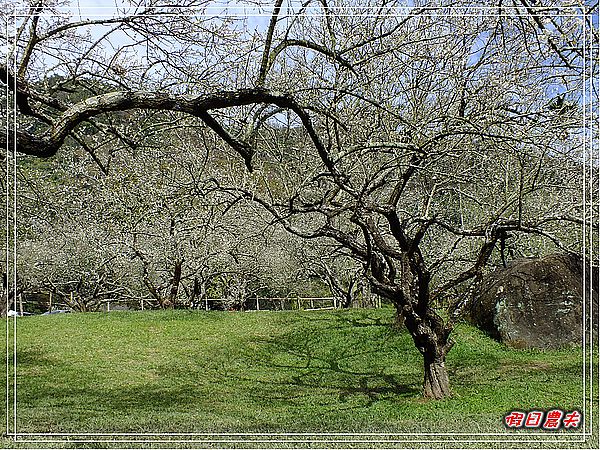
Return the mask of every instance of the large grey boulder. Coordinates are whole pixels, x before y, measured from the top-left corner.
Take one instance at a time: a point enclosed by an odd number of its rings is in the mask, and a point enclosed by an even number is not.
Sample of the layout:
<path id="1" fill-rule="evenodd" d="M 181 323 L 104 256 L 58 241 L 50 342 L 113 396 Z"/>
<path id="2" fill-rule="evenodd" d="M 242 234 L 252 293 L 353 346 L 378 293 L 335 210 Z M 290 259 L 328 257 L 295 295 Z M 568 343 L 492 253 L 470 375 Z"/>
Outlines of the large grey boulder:
<path id="1" fill-rule="evenodd" d="M 517 348 L 534 348 L 551 349 L 582 344 L 584 307 L 586 317 L 597 317 L 598 305 L 598 268 L 585 267 L 581 258 L 564 254 L 553 254 L 542 258 L 522 259 L 515 260 L 506 268 L 497 270 L 484 277 L 470 313 L 470 321 L 500 341 Z M 585 269 L 586 275 L 586 304 L 583 303 L 583 275 Z M 586 329 L 590 328 L 586 322 Z"/>

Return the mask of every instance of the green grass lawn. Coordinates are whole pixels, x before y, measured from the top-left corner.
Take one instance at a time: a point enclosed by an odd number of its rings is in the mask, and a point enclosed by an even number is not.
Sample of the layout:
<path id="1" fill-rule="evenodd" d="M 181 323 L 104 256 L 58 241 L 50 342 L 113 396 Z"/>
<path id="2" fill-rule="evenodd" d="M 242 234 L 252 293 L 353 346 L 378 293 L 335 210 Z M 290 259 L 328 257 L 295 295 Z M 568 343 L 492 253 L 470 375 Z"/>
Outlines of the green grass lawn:
<path id="1" fill-rule="evenodd" d="M 54 315 L 22 318 L 17 321 L 17 428 L 20 433 L 81 432 L 393 432 L 439 431 L 450 432 L 506 432 L 501 420 L 508 411 L 557 408 L 582 410 L 582 349 L 543 352 L 508 349 L 472 327 L 462 324 L 454 333 L 457 343 L 447 358 L 454 397 L 441 401 L 427 401 L 421 398 L 422 361 L 408 334 L 391 329 L 393 313 L 391 309 L 371 310 L 293 312 L 125 312 Z"/>

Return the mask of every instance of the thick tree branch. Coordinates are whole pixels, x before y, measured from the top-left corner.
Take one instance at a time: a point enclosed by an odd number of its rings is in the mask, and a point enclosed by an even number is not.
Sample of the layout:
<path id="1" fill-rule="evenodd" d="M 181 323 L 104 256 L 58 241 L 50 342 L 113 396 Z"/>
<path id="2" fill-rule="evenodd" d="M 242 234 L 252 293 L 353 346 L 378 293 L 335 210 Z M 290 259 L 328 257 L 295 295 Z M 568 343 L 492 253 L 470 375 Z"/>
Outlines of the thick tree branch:
<path id="1" fill-rule="evenodd" d="M 301 120 L 323 162 L 330 172 L 339 179 L 344 179 L 336 168 L 312 123 L 310 116 L 290 95 L 268 91 L 264 89 L 242 89 L 235 91 L 224 91 L 198 96 L 179 96 L 162 93 L 140 91 L 140 92 L 117 91 L 89 98 L 72 106 L 60 115 L 54 125 L 42 135 L 35 135 L 19 130 L 9 130 L 8 137 L 4 130 L 0 130 L 0 147 L 13 147 L 13 131 L 17 137 L 16 147 L 18 152 L 39 157 L 48 157 L 56 154 L 66 138 L 80 123 L 98 115 L 110 112 L 138 109 L 153 110 L 165 110 L 186 113 L 200 118 L 243 157 L 248 167 L 252 158 L 252 151 L 249 145 L 230 135 L 208 112 L 212 110 L 261 103 L 273 104 L 293 111 Z"/>

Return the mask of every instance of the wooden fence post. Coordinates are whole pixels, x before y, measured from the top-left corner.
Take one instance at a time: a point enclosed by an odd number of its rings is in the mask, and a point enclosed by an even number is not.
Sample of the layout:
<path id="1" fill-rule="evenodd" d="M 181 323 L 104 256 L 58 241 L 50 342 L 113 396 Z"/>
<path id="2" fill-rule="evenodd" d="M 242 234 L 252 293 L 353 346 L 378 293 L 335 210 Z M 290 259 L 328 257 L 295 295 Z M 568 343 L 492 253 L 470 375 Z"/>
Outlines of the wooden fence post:
<path id="1" fill-rule="evenodd" d="M 20 316 L 23 316 L 23 307 L 22 294 L 19 294 L 19 302 Z"/>
<path id="2" fill-rule="evenodd" d="M 259 297 L 256 294 L 256 310 L 259 311 L 260 311 Z"/>
<path id="3" fill-rule="evenodd" d="M 48 311 L 52 311 L 52 305 L 53 293 L 54 292 L 50 291 L 49 296 L 49 306 Z"/>

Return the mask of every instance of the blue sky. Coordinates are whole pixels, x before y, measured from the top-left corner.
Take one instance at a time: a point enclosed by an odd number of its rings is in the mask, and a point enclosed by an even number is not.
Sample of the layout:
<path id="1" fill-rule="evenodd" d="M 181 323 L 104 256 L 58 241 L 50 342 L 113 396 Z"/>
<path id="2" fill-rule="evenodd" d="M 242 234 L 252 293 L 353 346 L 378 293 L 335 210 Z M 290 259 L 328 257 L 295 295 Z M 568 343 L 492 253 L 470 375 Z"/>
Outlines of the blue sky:
<path id="1" fill-rule="evenodd" d="M 126 8 L 134 11 L 129 2 L 121 0 L 72 0 L 70 11 L 76 19 L 91 20 L 114 15 L 118 8 Z M 243 15 L 247 13 L 251 14 L 247 20 L 248 29 L 252 30 L 257 28 L 262 29 L 266 29 L 268 25 L 272 8 L 272 1 L 263 1 L 265 7 L 261 10 L 256 9 L 225 0 L 219 1 L 211 1 L 211 8 L 214 7 L 214 13 L 221 12 L 225 7 L 230 13 L 235 14 Z M 104 31 L 98 30 L 99 35 Z"/>

